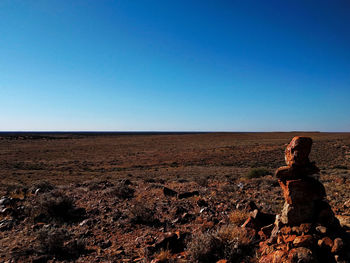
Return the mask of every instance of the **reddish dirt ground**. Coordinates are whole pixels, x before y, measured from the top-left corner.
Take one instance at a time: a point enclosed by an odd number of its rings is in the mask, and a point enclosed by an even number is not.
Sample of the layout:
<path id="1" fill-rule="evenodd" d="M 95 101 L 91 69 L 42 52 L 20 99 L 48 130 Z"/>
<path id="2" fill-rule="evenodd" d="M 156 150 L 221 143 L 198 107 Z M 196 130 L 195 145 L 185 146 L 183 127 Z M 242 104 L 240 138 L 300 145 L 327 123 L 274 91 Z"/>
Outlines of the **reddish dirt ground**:
<path id="1" fill-rule="evenodd" d="M 348 186 L 350 182 L 350 133 L 203 133 L 198 134 L 114 135 L 56 134 L 40 134 L 0 135 L 0 198 L 10 198 L 4 203 L 0 217 L 0 262 L 60 262 L 72 260 L 79 262 L 149 262 L 155 258 L 159 259 L 171 248 L 162 246 L 161 240 L 170 233 L 178 233 L 179 246 L 168 253 L 162 262 L 190 262 L 186 245 L 198 233 L 229 224 L 239 224 L 241 220 L 235 219 L 240 212 L 245 213 L 246 204 L 253 200 L 264 212 L 278 213 L 284 203 L 277 180 L 271 175 L 255 178 L 247 178 L 247 173 L 253 168 L 263 168 L 273 174 L 274 170 L 284 164 L 284 148 L 295 135 L 310 136 L 314 141 L 310 158 L 321 169 L 320 179 L 325 185 L 329 201 L 336 214 L 347 218 L 350 214 L 350 192 Z M 38 216 L 33 208 L 45 210 L 45 200 L 53 192 L 59 192 L 72 199 L 74 208 L 86 209 L 76 220 L 55 220 Z M 76 249 L 67 257 L 59 256 L 62 251 L 46 250 L 42 247 L 48 240 L 40 241 L 40 233 L 47 233 L 61 228 L 68 233 L 62 243 L 62 247 L 74 247 L 73 240 L 81 240 L 85 245 L 84 251 Z M 164 194 L 164 186 L 180 193 L 198 191 L 186 199 Z M 46 190 L 38 185 L 42 181 L 55 188 Z"/>

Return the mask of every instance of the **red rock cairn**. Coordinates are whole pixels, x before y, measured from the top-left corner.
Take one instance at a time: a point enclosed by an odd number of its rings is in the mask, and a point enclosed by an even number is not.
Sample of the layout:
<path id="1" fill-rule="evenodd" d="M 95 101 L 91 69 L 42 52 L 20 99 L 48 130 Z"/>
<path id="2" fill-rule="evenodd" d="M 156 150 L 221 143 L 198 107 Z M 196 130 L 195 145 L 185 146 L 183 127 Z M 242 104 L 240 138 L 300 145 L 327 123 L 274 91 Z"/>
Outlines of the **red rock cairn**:
<path id="1" fill-rule="evenodd" d="M 349 262 L 349 246 L 346 246 L 347 238 L 346 232 L 342 229 L 339 223 L 326 199 L 326 194 L 325 189 L 321 182 L 313 175 L 320 171 L 309 159 L 309 155 L 311 151 L 312 139 L 308 137 L 298 137 L 293 138 L 285 150 L 285 161 L 287 166 L 278 168 L 275 174 L 282 189 L 285 201 L 284 206 L 280 214 L 276 216 L 274 224 L 269 226 L 265 226 L 260 229 L 259 234 L 263 240 L 260 244 L 260 251 L 261 255 L 259 263 L 276 262 Z"/>
<path id="2" fill-rule="evenodd" d="M 310 176 L 320 171 L 315 165 L 316 164 L 310 162 L 308 157 L 311 151 L 312 139 L 308 137 L 301 137 L 294 137 L 287 147 L 285 153 L 285 159 L 287 166 L 278 168 L 276 172 L 276 176 L 283 191 L 285 202 L 280 218 L 280 221 L 284 224 L 293 225 L 299 225 L 302 223 L 311 223 L 318 222 L 333 226 L 339 226 L 339 222 L 335 219 L 333 212 L 325 199 L 326 195 L 324 186 L 315 178 Z"/>

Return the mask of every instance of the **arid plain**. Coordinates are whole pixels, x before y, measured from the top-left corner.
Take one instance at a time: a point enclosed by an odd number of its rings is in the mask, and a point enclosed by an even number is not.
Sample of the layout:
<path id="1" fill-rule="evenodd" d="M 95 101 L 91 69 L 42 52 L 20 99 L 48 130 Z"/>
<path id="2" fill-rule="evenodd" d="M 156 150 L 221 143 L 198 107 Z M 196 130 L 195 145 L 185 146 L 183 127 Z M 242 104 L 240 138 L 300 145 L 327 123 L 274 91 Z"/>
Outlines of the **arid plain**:
<path id="1" fill-rule="evenodd" d="M 273 174 L 277 168 L 284 165 L 284 151 L 286 146 L 295 135 L 311 137 L 314 141 L 310 157 L 320 169 L 319 179 L 325 186 L 329 202 L 335 213 L 346 225 L 350 215 L 350 133 L 312 133 L 295 132 L 291 133 L 198 133 L 170 134 L 135 134 L 131 135 L 109 134 L 57 133 L 9 134 L 0 134 L 0 209 L 0 262 L 61 262 L 65 261 L 88 262 L 197 262 L 206 262 L 201 256 L 213 262 L 223 259 L 233 262 L 255 262 L 257 258 L 256 244 L 259 240 L 242 241 L 242 249 L 233 253 L 230 245 L 221 244 L 220 251 L 206 251 L 204 234 L 224 235 L 226 231 L 231 233 L 247 219 L 252 200 L 263 212 L 277 214 L 283 206 L 283 198 L 279 184 Z"/>

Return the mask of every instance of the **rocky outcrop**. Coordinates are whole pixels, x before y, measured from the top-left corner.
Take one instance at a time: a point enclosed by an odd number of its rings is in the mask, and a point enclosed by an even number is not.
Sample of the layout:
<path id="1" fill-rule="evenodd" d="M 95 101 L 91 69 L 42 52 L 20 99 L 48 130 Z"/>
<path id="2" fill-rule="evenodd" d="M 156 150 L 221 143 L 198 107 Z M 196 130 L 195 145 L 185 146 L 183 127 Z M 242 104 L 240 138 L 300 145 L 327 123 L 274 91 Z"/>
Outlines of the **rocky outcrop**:
<path id="1" fill-rule="evenodd" d="M 318 173 L 319 170 L 314 163 L 310 162 L 309 155 L 311 151 L 312 139 L 307 137 L 294 137 L 287 147 L 285 153 L 285 161 L 287 166 L 278 168 L 275 174 L 282 189 L 285 202 L 282 210 L 280 214 L 276 216 L 273 226 L 266 226 L 261 228 L 259 234 L 262 239 L 260 243 L 260 263 L 269 262 L 350 262 L 349 236 L 339 223 L 326 199 L 326 192 L 322 183 L 313 175 Z M 271 232 L 265 230 L 273 228 Z"/>

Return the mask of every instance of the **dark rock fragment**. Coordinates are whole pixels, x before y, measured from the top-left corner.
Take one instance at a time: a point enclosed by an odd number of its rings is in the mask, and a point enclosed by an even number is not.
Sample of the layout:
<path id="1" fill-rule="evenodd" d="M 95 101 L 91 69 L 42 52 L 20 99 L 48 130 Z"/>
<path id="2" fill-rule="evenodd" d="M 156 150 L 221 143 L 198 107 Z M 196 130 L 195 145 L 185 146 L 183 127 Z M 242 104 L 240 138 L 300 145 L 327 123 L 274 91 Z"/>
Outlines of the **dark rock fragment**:
<path id="1" fill-rule="evenodd" d="M 163 187 L 163 194 L 166 196 L 176 196 L 177 194 L 177 192 L 167 187 Z"/>
<path id="2" fill-rule="evenodd" d="M 199 196 L 199 191 L 194 191 L 190 192 L 186 192 L 179 194 L 178 193 L 178 198 L 180 199 L 189 198 L 195 196 Z"/>

